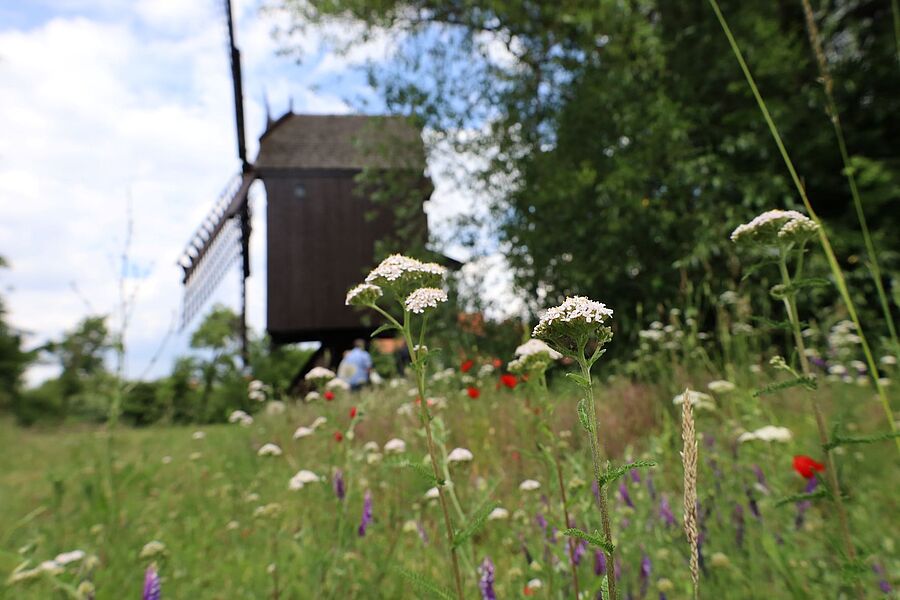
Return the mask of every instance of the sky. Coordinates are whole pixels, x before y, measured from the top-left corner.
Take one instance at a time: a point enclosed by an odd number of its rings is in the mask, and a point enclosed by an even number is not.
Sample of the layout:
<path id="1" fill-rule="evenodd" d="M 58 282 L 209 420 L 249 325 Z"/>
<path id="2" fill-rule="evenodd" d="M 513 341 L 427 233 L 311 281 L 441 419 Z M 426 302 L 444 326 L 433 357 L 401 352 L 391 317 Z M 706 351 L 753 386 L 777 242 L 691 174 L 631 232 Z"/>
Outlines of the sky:
<path id="1" fill-rule="evenodd" d="M 110 314 L 116 328 L 122 280 L 133 310 L 127 331 L 128 377 L 155 377 L 167 373 L 175 357 L 188 351 L 188 333 L 173 330 L 181 304 L 181 270 L 175 261 L 233 173 L 238 171 L 226 29 L 221 0 L 0 0 L 0 253 L 11 265 L 0 273 L 0 294 L 6 300 L 10 324 L 26 332 L 28 348 L 57 337 L 88 314 Z M 333 53 L 322 40 L 359 34 L 351 29 L 316 29 L 293 41 L 301 50 L 300 56 L 285 56 L 273 32 L 287 23 L 285 15 L 260 9 L 259 0 L 234 0 L 237 41 L 242 53 L 248 155 L 254 158 L 265 123 L 267 102 L 274 118 L 288 111 L 341 115 L 364 103 L 370 112 L 383 112 L 383 105 L 366 83 L 360 67 L 367 61 L 385 61 L 395 40 L 386 35 L 352 45 L 348 53 Z M 265 197 L 261 184 L 251 191 L 254 219 L 251 243 L 252 275 L 248 282 L 248 322 L 257 332 L 265 328 Z M 428 164 L 437 189 L 426 207 L 431 227 L 447 236 L 451 217 L 473 209 L 476 202 L 446 174 L 453 162 L 434 154 Z M 469 269 L 493 269 L 488 281 L 495 294 L 509 287 L 501 263 L 494 257 Z M 220 301 L 236 307 L 239 281 L 236 267 L 208 304 Z M 48 364 L 31 367 L 26 378 L 31 385 L 53 374 L 56 368 Z M 127 263 L 121 261 L 130 221 L 132 230 Z"/>

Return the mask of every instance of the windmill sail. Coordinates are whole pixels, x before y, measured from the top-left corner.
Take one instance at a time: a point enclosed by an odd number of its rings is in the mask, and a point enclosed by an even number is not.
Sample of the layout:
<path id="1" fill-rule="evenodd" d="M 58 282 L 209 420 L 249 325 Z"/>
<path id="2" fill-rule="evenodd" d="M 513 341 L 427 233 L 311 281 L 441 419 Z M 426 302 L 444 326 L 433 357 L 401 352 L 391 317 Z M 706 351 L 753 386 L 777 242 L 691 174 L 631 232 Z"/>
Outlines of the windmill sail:
<path id="1" fill-rule="evenodd" d="M 184 293 L 181 327 L 186 327 L 203 306 L 227 272 L 239 259 L 243 258 L 242 271 L 248 273 L 246 245 L 249 235 L 249 212 L 248 193 L 256 175 L 246 173 L 234 176 L 186 247 L 179 261 L 184 271 L 183 281 Z"/>

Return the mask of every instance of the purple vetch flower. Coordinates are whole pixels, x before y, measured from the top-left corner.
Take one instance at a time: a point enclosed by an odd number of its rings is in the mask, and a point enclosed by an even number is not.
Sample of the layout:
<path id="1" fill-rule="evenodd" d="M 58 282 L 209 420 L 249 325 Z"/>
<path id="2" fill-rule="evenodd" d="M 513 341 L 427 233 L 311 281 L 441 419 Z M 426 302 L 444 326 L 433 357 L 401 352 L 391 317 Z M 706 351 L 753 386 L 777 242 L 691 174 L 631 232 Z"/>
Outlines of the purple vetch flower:
<path id="1" fill-rule="evenodd" d="M 145 573 L 144 583 L 142 596 L 142 600 L 161 600 L 161 586 L 159 577 L 154 565 L 150 565 L 147 569 Z"/>
<path id="2" fill-rule="evenodd" d="M 649 587 L 649 578 L 651 573 L 652 565 L 650 558 L 646 553 L 643 553 L 640 566 L 640 596 L 641 598 L 645 597 Z"/>
<path id="3" fill-rule="evenodd" d="M 430 542 L 426 531 L 421 520 L 416 522 L 417 527 L 417 531 L 420 538 L 422 542 L 426 545 Z"/>
<path id="4" fill-rule="evenodd" d="M 333 479 L 333 487 L 336 497 L 341 501 L 345 499 L 346 493 L 345 483 L 342 471 L 340 469 L 335 472 Z"/>
<path id="5" fill-rule="evenodd" d="M 667 526 L 673 526 L 676 524 L 676 520 L 668 499 L 667 495 L 663 494 L 660 501 L 658 515 L 664 521 Z"/>
<path id="6" fill-rule="evenodd" d="M 630 477 L 633 483 L 640 483 L 641 481 L 639 470 L 635 468 L 636 469 L 631 469 L 629 472 Z M 630 460 L 629 460 L 628 462 L 634 462 Z"/>
<path id="7" fill-rule="evenodd" d="M 804 500 L 796 503 L 797 513 L 795 520 L 795 528 L 799 529 L 803 526 L 806 511 L 812 506 L 812 502 L 809 500 Z M 803 492 L 808 494 L 814 492 L 818 486 L 818 481 L 815 475 L 807 480 L 807 483 Z"/>
<path id="8" fill-rule="evenodd" d="M 358 529 L 358 535 L 361 537 L 365 536 L 367 528 L 373 519 L 373 513 L 372 498 L 370 490 L 366 490 L 364 497 L 364 505 L 361 523 Z"/>
<path id="9" fill-rule="evenodd" d="M 755 498 L 752 493 L 750 488 L 746 488 L 746 493 L 748 500 L 748 505 L 753 515 L 756 519 L 761 520 L 761 514 L 757 503 Z"/>
<path id="10" fill-rule="evenodd" d="M 827 361 L 822 358 L 818 356 L 809 357 L 809 362 L 813 364 L 824 371 L 828 371 L 828 365 Z"/>
<path id="11" fill-rule="evenodd" d="M 616 580 L 617 580 L 621 579 L 622 567 L 620 559 L 617 558 L 614 563 L 614 576 Z"/>
<path id="12" fill-rule="evenodd" d="M 647 487 L 649 495 L 652 500 L 656 500 L 656 491 L 652 476 L 652 474 L 648 473 L 646 481 L 647 483 Z"/>
<path id="13" fill-rule="evenodd" d="M 879 590 L 885 594 L 889 594 L 892 592 L 892 588 L 890 584 L 887 579 L 884 567 L 878 563 L 874 563 L 872 566 L 872 570 L 877 576 L 879 580 Z"/>
<path id="14" fill-rule="evenodd" d="M 542 513 L 538 512 L 540 513 L 536 513 L 535 520 L 537 524 L 542 530 L 546 536 L 548 525 L 548 523 Z"/>
<path id="15" fill-rule="evenodd" d="M 703 441 L 704 445 L 708 450 L 712 450 L 715 445 L 715 439 L 713 435 L 707 432 L 703 432 Z"/>
<path id="16" fill-rule="evenodd" d="M 558 528 L 554 526 L 550 531 L 549 538 L 549 542 L 552 544 L 556 544 L 558 541 Z"/>
<path id="17" fill-rule="evenodd" d="M 572 557 L 572 561 L 575 566 L 579 566 L 583 557 L 587 550 L 588 546 L 587 542 L 584 540 L 579 540 L 575 547 L 573 551 Z"/>
<path id="18" fill-rule="evenodd" d="M 744 515 L 743 506 L 740 504 L 736 504 L 732 513 L 732 517 L 735 528 L 735 539 L 737 547 L 742 547 L 744 536 Z"/>
<path id="19" fill-rule="evenodd" d="M 624 481 L 621 481 L 619 487 L 619 493 L 622 500 L 629 508 L 634 508 L 634 504 L 630 496 L 626 485 Z"/>
<path id="20" fill-rule="evenodd" d="M 595 575 L 600 576 L 606 573 L 606 557 L 604 553 L 600 550 L 594 550 L 594 566 L 593 568 Z"/>
<path id="21" fill-rule="evenodd" d="M 769 488 L 765 477 L 763 471 L 759 465 L 754 465 L 753 470 L 756 476 L 757 482 L 762 491 L 769 492 Z"/>
<path id="22" fill-rule="evenodd" d="M 497 597 L 493 588 L 494 580 L 494 565 L 489 557 L 485 557 L 479 569 L 481 576 L 479 583 L 479 587 L 481 592 L 482 600 L 496 600 Z"/>

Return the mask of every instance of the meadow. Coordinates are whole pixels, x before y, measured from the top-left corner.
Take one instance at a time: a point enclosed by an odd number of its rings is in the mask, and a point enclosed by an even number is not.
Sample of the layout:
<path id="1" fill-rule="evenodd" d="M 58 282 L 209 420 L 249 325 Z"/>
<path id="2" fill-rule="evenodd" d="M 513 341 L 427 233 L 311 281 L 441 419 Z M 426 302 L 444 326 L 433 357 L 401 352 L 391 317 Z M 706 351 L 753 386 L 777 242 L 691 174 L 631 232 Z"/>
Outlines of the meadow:
<path id="1" fill-rule="evenodd" d="M 163 598 L 410 598 L 443 594 L 432 582 L 448 583 L 447 544 L 437 500 L 425 498 L 432 483 L 412 465 L 427 465 L 427 451 L 417 414 L 415 385 L 411 378 L 390 380 L 373 389 L 300 403 L 261 405 L 251 424 L 118 429 L 112 437 L 101 427 L 27 430 L 2 422 L 0 571 L 10 574 L 25 560 L 31 569 L 63 552 L 83 551 L 85 557 L 2 588 L 5 598 L 78 597 L 78 585 L 89 580 L 98 599 L 139 597 L 148 564 L 159 570 Z M 611 485 L 610 508 L 616 531 L 616 571 L 622 598 L 690 598 L 689 549 L 683 532 L 681 428 L 673 396 L 687 386 L 709 393 L 710 408 L 695 411 L 699 440 L 699 498 L 701 588 L 705 597 L 838 598 L 852 594 L 836 531 L 833 504 L 822 500 L 780 501 L 803 492 L 809 482 L 791 465 L 795 454 L 823 459 L 805 391 L 790 388 L 755 397 L 753 392 L 786 377 L 766 364 L 732 374 L 736 389 L 710 383 L 720 375 L 677 367 L 665 384 L 639 384 L 626 377 L 612 377 L 595 386 L 605 456 L 616 464 L 645 457 L 659 462 L 652 468 L 635 469 Z M 432 425 L 442 465 L 454 493 L 452 517 L 460 527 L 483 505 L 499 508 L 459 547 L 466 597 L 476 597 L 485 559 L 492 560 L 495 597 L 573 598 L 574 593 L 559 484 L 565 488 L 571 522 L 590 532 L 599 526 L 588 451 L 575 416 L 579 389 L 562 376 L 563 367 L 551 368 L 549 391 L 505 377 L 490 357 L 473 357 L 465 372 L 451 366 L 430 376 Z M 896 450 L 889 441 L 870 445 L 847 445 L 836 449 L 854 539 L 863 560 L 859 576 L 867 598 L 889 589 L 886 573 L 898 572 Z M 824 383 L 817 392 L 827 412 L 846 425 L 846 434 L 879 429 L 882 416 L 871 387 L 850 378 Z M 573 547 L 581 596 L 595 598 L 606 566 L 601 551 L 580 540 Z M 741 434 L 776 421 L 792 433 L 788 441 L 738 440 Z M 291 478 L 302 469 L 314 473 L 300 489 L 288 489 Z M 447 462 L 454 448 L 467 448 L 472 456 Z M 366 496 L 371 500 L 371 521 L 361 530 Z M 258 455 L 270 442 L 281 448 L 281 455 Z M 556 435 L 549 439 L 541 429 L 545 421 Z M 342 491 L 334 480 L 342 473 Z"/>

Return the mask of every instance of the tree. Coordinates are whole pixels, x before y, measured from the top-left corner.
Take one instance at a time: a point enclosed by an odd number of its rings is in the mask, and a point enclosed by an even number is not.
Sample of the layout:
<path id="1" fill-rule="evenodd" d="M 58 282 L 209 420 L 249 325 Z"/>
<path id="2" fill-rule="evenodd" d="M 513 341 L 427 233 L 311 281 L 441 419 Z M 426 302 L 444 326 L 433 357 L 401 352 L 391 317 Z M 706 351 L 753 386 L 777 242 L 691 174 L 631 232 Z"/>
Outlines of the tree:
<path id="1" fill-rule="evenodd" d="M 22 377 L 28 365 L 34 358 L 33 353 L 23 351 L 23 334 L 7 323 L 5 302 L 0 296 L 0 408 L 11 406 L 21 400 Z M 0 269 L 8 267 L 4 258 L 0 255 Z"/>
<path id="2" fill-rule="evenodd" d="M 240 322 L 238 315 L 224 305 L 216 304 L 191 337 L 190 347 L 204 352 L 205 357 L 199 359 L 197 363 L 202 384 L 197 417 L 201 422 L 210 418 L 209 410 L 210 400 L 216 384 L 233 378 L 238 371 L 237 362 L 241 347 Z"/>
<path id="3" fill-rule="evenodd" d="M 113 349 L 113 341 L 106 324 L 106 316 L 87 316 L 73 330 L 66 332 L 60 340 L 46 344 L 42 350 L 52 355 L 60 365 L 61 371 L 58 381 L 61 400 L 61 411 L 63 418 L 69 415 L 74 399 L 84 394 L 92 385 L 108 375 L 105 362 L 107 353 Z"/>

